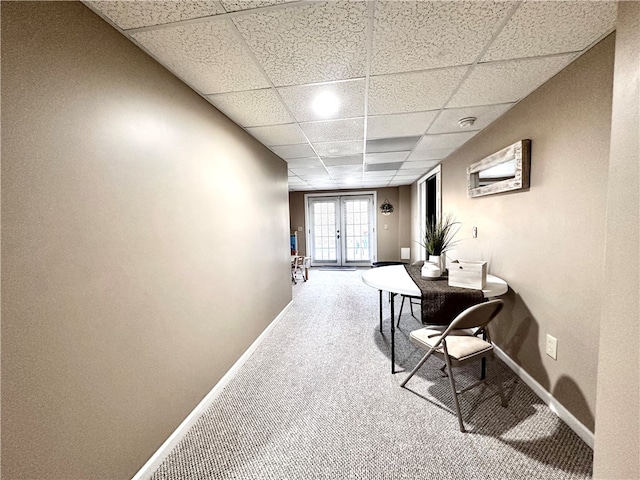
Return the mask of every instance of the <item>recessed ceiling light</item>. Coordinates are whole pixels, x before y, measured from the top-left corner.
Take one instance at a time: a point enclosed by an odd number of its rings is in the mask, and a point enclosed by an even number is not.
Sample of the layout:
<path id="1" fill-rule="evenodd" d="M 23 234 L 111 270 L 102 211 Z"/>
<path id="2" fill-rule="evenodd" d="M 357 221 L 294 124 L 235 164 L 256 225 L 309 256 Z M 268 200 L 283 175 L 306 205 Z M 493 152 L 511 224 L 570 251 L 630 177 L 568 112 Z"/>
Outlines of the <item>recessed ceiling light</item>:
<path id="1" fill-rule="evenodd" d="M 312 106 L 313 111 L 318 115 L 323 118 L 327 118 L 333 115 L 338 112 L 340 106 L 340 102 L 337 96 L 333 92 L 329 91 L 323 91 L 318 94 L 313 101 Z"/>
<path id="2" fill-rule="evenodd" d="M 461 119 L 460 119 L 458 123 L 459 127 L 463 128 L 472 127 L 476 120 L 476 117 L 466 117 Z"/>

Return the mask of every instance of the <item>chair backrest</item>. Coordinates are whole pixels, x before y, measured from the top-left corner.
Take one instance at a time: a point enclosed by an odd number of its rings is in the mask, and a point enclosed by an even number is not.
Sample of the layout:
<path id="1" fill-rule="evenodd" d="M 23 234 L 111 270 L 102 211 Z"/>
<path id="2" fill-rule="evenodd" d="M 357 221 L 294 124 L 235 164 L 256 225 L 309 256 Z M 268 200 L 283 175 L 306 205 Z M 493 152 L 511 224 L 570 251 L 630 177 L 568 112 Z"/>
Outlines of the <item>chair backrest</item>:
<path id="1" fill-rule="evenodd" d="M 498 314 L 502 309 L 505 303 L 501 300 L 492 300 L 468 307 L 456 317 L 446 330 L 443 336 L 446 336 L 451 330 L 477 328 L 485 328 Z"/>

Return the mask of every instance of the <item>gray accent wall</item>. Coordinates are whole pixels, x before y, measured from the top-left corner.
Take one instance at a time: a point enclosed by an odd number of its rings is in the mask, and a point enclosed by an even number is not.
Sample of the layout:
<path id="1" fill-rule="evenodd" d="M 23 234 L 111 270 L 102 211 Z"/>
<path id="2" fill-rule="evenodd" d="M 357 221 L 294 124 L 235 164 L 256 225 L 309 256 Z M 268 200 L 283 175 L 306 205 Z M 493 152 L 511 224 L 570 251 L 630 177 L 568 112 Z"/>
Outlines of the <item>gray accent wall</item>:
<path id="1" fill-rule="evenodd" d="M 291 300 L 287 171 L 283 162 L 79 2 L 2 2 L 2 477 L 8 479 L 45 478 L 131 478 Z"/>
<path id="2" fill-rule="evenodd" d="M 594 478 L 639 478 L 638 327 L 638 173 L 639 8 L 636 2 L 619 3 L 618 32 L 607 37 L 442 162 L 443 211 L 453 213 L 462 223 L 459 246 L 449 254 L 451 258 L 488 261 L 489 272 L 506 279 L 510 287 L 505 310 L 494 323 L 494 341 L 521 369 L 549 392 L 566 410 L 595 435 Z M 532 140 L 531 187 L 525 191 L 467 199 L 467 166 L 523 138 Z M 544 354 L 547 333 L 558 339 L 557 361 Z M 417 186 L 412 187 L 412 206 L 417 205 Z M 472 238 L 472 227 L 478 227 L 478 238 Z M 416 232 L 416 215 L 414 209 L 412 231 Z"/>
<path id="3" fill-rule="evenodd" d="M 608 175 L 606 241 L 600 330 L 594 468 L 594 479 L 640 479 L 640 326 L 640 304 L 638 297 L 640 290 L 639 268 L 640 260 L 640 2 L 620 2 L 618 6 L 611 134 L 611 151 Z"/>
<path id="4" fill-rule="evenodd" d="M 443 212 L 451 212 L 463 224 L 458 237 L 461 241 L 457 249 L 449 253 L 450 258 L 487 261 L 489 272 L 506 280 L 510 287 L 506 308 L 495 324 L 494 340 L 507 354 L 585 426 L 593 432 L 594 425 L 601 301 L 603 285 L 607 184 L 611 126 L 610 127 L 615 37 L 610 35 L 501 117 L 442 163 Z M 527 191 L 467 198 L 467 166 L 521 139 L 531 139 L 531 188 Z M 557 361 L 544 354 L 547 333 L 558 339 Z M 472 227 L 478 228 L 478 238 L 472 238 Z"/>

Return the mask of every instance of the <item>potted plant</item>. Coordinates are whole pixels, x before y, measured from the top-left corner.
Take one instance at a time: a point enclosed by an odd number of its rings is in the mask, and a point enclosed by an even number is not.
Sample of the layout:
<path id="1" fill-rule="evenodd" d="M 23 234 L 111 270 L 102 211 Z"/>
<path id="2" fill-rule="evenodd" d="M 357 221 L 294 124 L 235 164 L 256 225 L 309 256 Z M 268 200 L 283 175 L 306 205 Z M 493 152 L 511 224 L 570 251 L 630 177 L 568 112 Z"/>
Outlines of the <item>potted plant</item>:
<path id="1" fill-rule="evenodd" d="M 429 256 L 428 262 L 436 265 L 440 270 L 436 277 L 443 271 L 445 266 L 442 261 L 444 253 L 452 248 L 457 242 L 453 239 L 459 228 L 460 222 L 457 222 L 451 214 L 442 217 L 437 221 L 431 221 L 427 222 L 424 237 L 424 243 L 420 243 L 426 250 Z"/>

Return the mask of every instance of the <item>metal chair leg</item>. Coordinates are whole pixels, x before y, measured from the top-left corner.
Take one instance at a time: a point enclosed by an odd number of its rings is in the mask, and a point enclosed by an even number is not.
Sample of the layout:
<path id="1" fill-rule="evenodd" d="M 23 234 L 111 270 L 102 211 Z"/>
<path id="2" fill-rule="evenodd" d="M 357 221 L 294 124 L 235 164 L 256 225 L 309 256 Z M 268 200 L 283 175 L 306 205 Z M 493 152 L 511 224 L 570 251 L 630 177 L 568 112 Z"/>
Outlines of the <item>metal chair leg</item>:
<path id="1" fill-rule="evenodd" d="M 410 373 L 404 380 L 400 385 L 402 387 L 406 386 L 405 385 L 419 369 L 426 361 L 431 355 L 435 349 L 431 348 L 427 353 L 418 363 Z"/>
<path id="2" fill-rule="evenodd" d="M 445 351 L 445 359 L 452 393 L 459 424 L 460 430 L 462 433 L 466 432 L 462 418 L 460 407 L 458 399 L 456 387 L 450 360 L 448 355 Z"/>

